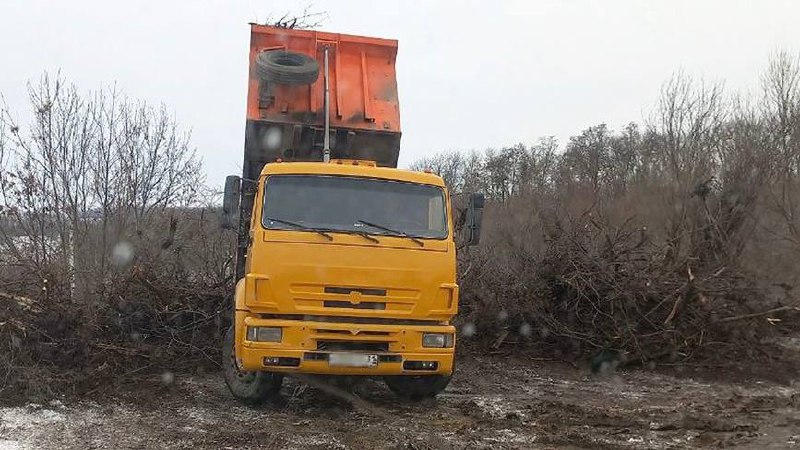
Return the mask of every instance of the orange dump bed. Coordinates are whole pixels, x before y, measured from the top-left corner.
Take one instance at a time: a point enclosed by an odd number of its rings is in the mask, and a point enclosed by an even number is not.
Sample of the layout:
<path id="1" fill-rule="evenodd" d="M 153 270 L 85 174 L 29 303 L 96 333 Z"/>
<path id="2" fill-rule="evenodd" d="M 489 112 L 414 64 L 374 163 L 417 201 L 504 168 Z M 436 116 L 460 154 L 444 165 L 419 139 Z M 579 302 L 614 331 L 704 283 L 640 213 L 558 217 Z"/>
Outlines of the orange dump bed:
<path id="1" fill-rule="evenodd" d="M 276 159 L 312 161 L 321 160 L 324 131 L 324 52 L 327 47 L 329 56 L 330 142 L 331 158 L 375 160 L 381 166 L 396 167 L 400 141 L 400 118 L 395 66 L 398 45 L 396 40 L 382 39 L 316 31 L 287 29 L 252 24 L 251 28 L 250 65 L 247 105 L 246 166 L 248 161 L 258 166 Z M 261 52 L 282 50 L 301 53 L 316 60 L 319 66 L 319 77 L 310 85 L 293 85 L 267 82 L 257 74 L 256 59 Z"/>

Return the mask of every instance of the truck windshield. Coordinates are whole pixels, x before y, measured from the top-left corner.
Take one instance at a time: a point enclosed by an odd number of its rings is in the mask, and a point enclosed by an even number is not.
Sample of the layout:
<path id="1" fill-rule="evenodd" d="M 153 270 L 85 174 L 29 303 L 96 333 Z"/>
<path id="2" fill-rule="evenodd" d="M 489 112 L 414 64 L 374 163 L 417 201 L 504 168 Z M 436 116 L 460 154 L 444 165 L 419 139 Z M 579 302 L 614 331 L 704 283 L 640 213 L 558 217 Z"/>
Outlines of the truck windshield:
<path id="1" fill-rule="evenodd" d="M 355 177 L 310 175 L 272 175 L 267 180 L 265 190 L 262 223 L 265 228 L 287 230 L 300 228 L 287 223 L 301 224 L 305 229 L 362 233 L 420 238 L 444 239 L 447 235 L 446 214 L 443 189 L 437 186 Z"/>

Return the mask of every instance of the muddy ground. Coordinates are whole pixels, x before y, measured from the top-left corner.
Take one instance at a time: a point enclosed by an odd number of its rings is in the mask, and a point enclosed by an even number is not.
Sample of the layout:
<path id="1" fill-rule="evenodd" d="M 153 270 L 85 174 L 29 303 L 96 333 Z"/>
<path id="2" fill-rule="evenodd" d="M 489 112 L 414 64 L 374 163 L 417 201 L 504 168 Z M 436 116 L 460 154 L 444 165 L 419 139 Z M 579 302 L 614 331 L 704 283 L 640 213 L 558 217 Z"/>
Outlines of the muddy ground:
<path id="1" fill-rule="evenodd" d="M 724 368 L 683 369 L 670 373 L 660 368 L 653 370 L 619 370 L 601 377 L 565 363 L 520 357 L 461 358 L 457 377 L 438 399 L 416 403 L 399 401 L 381 382 L 369 380 L 350 388 L 361 399 L 353 403 L 321 388 L 287 379 L 280 400 L 255 408 L 240 405 L 230 397 L 219 374 L 190 375 L 166 374 L 116 389 L 114 396 L 95 396 L 95 400 L 62 400 L 40 405 L 0 408 L 0 449 L 35 448 L 309 448 L 313 449 L 590 448 L 666 449 L 691 447 L 800 448 L 800 381 L 795 373 L 779 381 L 743 377 L 727 382 Z"/>

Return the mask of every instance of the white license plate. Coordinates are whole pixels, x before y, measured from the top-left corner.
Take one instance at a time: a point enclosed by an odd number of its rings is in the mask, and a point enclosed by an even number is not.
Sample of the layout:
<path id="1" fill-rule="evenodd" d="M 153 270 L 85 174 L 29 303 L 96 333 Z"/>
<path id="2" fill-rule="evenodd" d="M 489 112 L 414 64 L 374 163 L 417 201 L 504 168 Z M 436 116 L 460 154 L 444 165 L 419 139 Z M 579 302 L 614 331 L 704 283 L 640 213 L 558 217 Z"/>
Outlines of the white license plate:
<path id="1" fill-rule="evenodd" d="M 342 353 L 331 353 L 329 356 L 329 365 L 339 367 L 360 367 L 365 368 L 376 367 L 378 363 L 378 355 L 366 354 Z"/>

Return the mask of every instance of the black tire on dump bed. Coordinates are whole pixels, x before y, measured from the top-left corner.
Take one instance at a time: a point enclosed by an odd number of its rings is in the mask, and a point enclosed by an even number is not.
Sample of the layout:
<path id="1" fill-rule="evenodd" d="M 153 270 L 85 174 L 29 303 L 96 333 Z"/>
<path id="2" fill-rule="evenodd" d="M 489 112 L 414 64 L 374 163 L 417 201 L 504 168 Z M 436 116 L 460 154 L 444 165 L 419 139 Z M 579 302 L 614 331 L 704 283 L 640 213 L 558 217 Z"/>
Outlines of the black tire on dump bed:
<path id="1" fill-rule="evenodd" d="M 434 397 L 445 389 L 451 380 L 451 376 L 439 375 L 412 375 L 404 376 L 385 376 L 384 380 L 389 388 L 397 395 L 401 397 L 413 400 L 417 400 Z"/>
<path id="2" fill-rule="evenodd" d="M 282 386 L 283 374 L 256 371 L 250 372 L 240 370 L 235 358 L 234 345 L 234 330 L 231 326 L 226 332 L 223 341 L 223 367 L 225 382 L 233 396 L 240 401 L 249 405 L 256 405 L 262 403 L 268 398 L 277 394 Z"/>
<path id="3" fill-rule="evenodd" d="M 259 53 L 256 57 L 255 64 L 257 77 L 261 80 L 288 85 L 308 85 L 313 83 L 317 80 L 319 73 L 319 65 L 316 60 L 305 54 L 283 50 L 273 50 Z"/>

